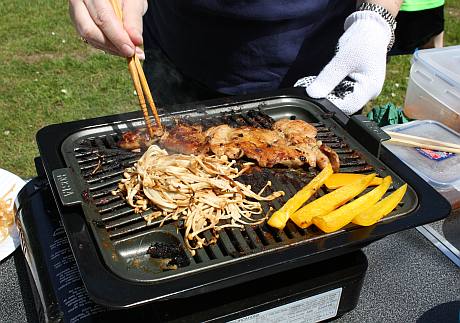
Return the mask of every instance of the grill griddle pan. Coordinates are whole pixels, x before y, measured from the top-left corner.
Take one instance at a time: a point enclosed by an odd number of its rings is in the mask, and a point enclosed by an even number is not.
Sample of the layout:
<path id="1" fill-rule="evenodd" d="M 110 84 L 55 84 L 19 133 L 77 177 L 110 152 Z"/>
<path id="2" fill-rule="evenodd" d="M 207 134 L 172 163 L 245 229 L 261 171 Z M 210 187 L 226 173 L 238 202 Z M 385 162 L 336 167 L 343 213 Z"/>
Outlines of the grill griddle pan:
<path id="1" fill-rule="evenodd" d="M 266 225 L 246 226 L 245 230 L 227 229 L 221 232 L 218 243 L 201 249 L 193 257 L 184 247 L 182 235 L 175 223 L 147 226 L 141 215 L 135 214 L 126 203 L 110 193 L 122 177 L 124 167 L 131 165 L 141 155 L 120 150 L 115 144 L 122 132 L 145 126 L 142 120 L 125 115 L 112 116 L 106 120 L 96 119 L 46 127 L 39 132 L 38 141 L 47 174 L 51 180 L 65 227 L 83 279 L 90 295 L 99 303 L 116 307 L 127 307 L 159 299 L 188 296 L 233 285 L 353 251 L 388 234 L 445 217 L 450 210 L 445 200 L 381 145 L 378 129 L 369 127 L 358 118 L 346 119 L 328 110 L 325 105 L 308 100 L 301 96 L 284 94 L 261 98 L 227 100 L 223 103 L 198 103 L 186 111 L 163 116 L 163 122 L 169 124 L 177 118 L 208 125 L 225 122 L 231 124 L 259 122 L 261 127 L 267 115 L 276 120 L 282 118 L 301 119 L 312 123 L 318 128 L 318 138 L 337 152 L 341 160 L 341 172 L 376 173 L 380 176 L 392 175 L 394 188 L 407 182 L 409 186 L 402 203 L 387 217 L 372 227 L 348 226 L 334 233 L 324 234 L 313 226 L 305 231 L 288 222 L 285 230 L 279 232 Z M 269 180 L 273 182 L 273 189 L 286 191 L 284 198 L 263 206 L 266 211 L 270 206 L 277 209 L 316 174 L 316 169 L 262 169 L 240 179 L 256 188 Z M 163 270 L 162 262 L 149 256 L 146 250 L 157 243 L 176 246 L 183 251 L 184 265 L 176 270 Z M 54 140 L 58 158 L 51 162 L 49 142 Z M 429 207 L 421 203 L 427 196 L 432 202 Z M 56 140 L 56 133 L 60 133 L 61 141 Z M 366 143 L 367 149 L 359 141 Z"/>

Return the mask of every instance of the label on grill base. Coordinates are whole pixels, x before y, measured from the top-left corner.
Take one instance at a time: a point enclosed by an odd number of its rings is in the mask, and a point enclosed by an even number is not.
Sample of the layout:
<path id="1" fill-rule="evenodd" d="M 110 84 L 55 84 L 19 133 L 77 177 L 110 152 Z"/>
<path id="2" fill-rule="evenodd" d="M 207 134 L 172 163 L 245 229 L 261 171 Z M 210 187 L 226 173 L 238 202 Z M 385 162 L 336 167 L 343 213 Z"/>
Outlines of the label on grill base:
<path id="1" fill-rule="evenodd" d="M 230 322 L 248 322 L 252 323 L 283 322 L 301 323 L 308 322 L 320 322 L 335 317 L 338 311 L 342 290 L 342 288 L 338 288 L 333 290 L 303 299 L 287 304 L 271 309 L 254 314 L 232 321 Z"/>
<path id="2" fill-rule="evenodd" d="M 69 206 L 82 203 L 82 198 L 77 194 L 78 190 L 73 182 L 71 174 L 71 170 L 67 168 L 57 169 L 52 172 L 53 176 L 61 201 L 63 205 Z"/>

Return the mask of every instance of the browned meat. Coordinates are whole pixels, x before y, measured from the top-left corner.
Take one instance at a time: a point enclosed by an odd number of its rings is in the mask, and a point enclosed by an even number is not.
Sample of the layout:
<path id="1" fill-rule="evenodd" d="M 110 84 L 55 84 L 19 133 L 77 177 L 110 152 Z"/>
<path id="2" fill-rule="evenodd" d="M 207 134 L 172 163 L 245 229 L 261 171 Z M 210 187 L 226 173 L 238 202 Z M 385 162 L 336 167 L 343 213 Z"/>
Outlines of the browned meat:
<path id="1" fill-rule="evenodd" d="M 250 127 L 232 128 L 226 125 L 224 126 L 218 126 L 211 128 L 207 131 L 211 151 L 217 155 L 226 155 L 230 158 L 237 155 L 241 157 L 245 156 L 256 161 L 260 167 L 272 167 L 277 164 L 281 164 L 290 167 L 298 167 L 306 163 L 315 166 L 315 160 L 310 151 L 304 152 L 296 147 L 289 144 L 280 132 L 265 129 Z"/>
<path id="2" fill-rule="evenodd" d="M 320 150 L 318 146 L 316 146 L 314 152 L 315 153 L 317 166 L 321 169 L 324 169 L 330 162 L 327 156 Z"/>
<path id="3" fill-rule="evenodd" d="M 314 142 L 307 142 L 289 146 L 294 148 L 301 153 L 304 163 L 307 164 L 312 167 L 316 167 L 317 163 L 317 157 L 316 150 L 318 150 L 318 147 L 315 140 L 312 141 Z"/>
<path id="4" fill-rule="evenodd" d="M 331 148 L 328 146 L 323 144 L 320 146 L 320 150 L 327 156 L 329 161 L 330 161 L 332 168 L 334 172 L 338 172 L 340 167 L 340 162 L 338 154 Z"/>
<path id="5" fill-rule="evenodd" d="M 258 146 L 269 145 L 267 146 L 279 145 L 277 146 L 287 145 L 285 138 L 278 132 L 267 129 L 251 127 L 247 126 L 247 127 L 234 128 L 233 133 L 232 140 L 236 140 L 240 142 L 245 142 L 250 141 Z"/>
<path id="6" fill-rule="evenodd" d="M 262 167 L 272 167 L 279 164 L 291 167 L 299 167 L 305 164 L 314 167 L 324 168 L 329 162 L 336 172 L 340 165 L 338 155 L 329 147 L 322 145 L 320 141 L 316 141 L 315 137 L 317 132 L 315 127 L 302 120 L 294 120 L 282 119 L 274 123 L 274 130 L 250 127 L 233 128 L 227 125 L 221 125 L 213 127 L 204 132 L 201 125 L 188 125 L 179 123 L 169 128 L 163 133 L 152 139 L 144 131 L 128 132 L 124 134 L 119 146 L 125 149 L 134 149 L 148 146 L 159 140 L 160 145 L 170 151 L 186 154 L 192 154 L 196 155 L 205 154 L 210 151 L 219 156 L 226 156 L 231 159 L 238 159 L 244 156 L 254 160 Z"/>
<path id="7" fill-rule="evenodd" d="M 278 131 L 282 133 L 285 138 L 292 144 L 296 144 L 304 142 L 308 138 L 315 138 L 317 134 L 316 128 L 308 123 L 302 120 L 298 120 L 280 119 L 274 123 L 273 128 Z"/>
<path id="8" fill-rule="evenodd" d="M 123 149 L 132 150 L 141 148 L 145 148 L 151 146 L 154 142 L 158 140 L 159 137 L 150 138 L 149 134 L 143 129 L 136 129 L 138 130 L 124 132 L 121 139 L 117 143 L 118 146 Z"/>
<path id="9" fill-rule="evenodd" d="M 167 130 L 161 138 L 159 143 L 168 150 L 179 153 L 186 154 L 192 154 L 196 155 L 208 153 L 209 148 L 206 137 L 201 125 L 192 125 L 178 124 L 173 127 Z"/>
<path id="10" fill-rule="evenodd" d="M 243 150 L 239 146 L 237 142 L 233 142 L 232 139 L 234 135 L 234 129 L 227 125 L 220 125 L 211 128 L 206 131 L 206 135 L 210 149 L 213 153 L 219 156 L 225 155 L 232 159 L 237 159 L 241 158 L 244 154 Z"/>
<path id="11" fill-rule="evenodd" d="M 177 124 L 166 131 L 157 129 L 152 139 L 144 128 L 133 131 L 123 132 L 121 140 L 117 143 L 120 148 L 131 150 L 142 148 L 146 148 L 158 141 L 167 149 L 171 151 L 186 154 L 195 154 L 195 155 L 207 153 L 209 149 L 206 137 L 200 125 L 193 125 Z"/>
<path id="12" fill-rule="evenodd" d="M 281 146 L 271 145 L 273 146 L 265 145 L 257 146 L 256 144 L 250 141 L 246 141 L 241 143 L 240 144 L 245 155 L 249 158 L 257 161 L 258 165 L 262 167 L 272 167 L 278 164 L 284 165 L 290 167 L 299 167 L 305 163 L 305 159 L 299 151 L 289 146 Z"/>

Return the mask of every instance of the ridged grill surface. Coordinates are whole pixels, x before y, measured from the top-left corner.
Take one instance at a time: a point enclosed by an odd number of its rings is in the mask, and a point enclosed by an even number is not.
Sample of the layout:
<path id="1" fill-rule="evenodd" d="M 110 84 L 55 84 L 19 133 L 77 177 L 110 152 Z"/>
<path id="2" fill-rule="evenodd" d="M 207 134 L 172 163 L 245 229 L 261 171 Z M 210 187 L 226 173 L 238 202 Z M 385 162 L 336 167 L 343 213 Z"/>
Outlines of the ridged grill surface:
<path id="1" fill-rule="evenodd" d="M 82 179 L 86 182 L 88 189 L 88 199 L 96 209 L 100 216 L 97 226 L 105 228 L 114 246 L 147 234 L 158 228 L 161 219 L 155 220 L 149 227 L 144 219 L 150 210 L 143 214 L 138 214 L 119 196 L 111 193 L 117 186 L 122 177 L 125 168 L 131 166 L 139 159 L 142 154 L 123 150 L 117 147 L 117 142 L 120 138 L 120 134 L 113 134 L 100 137 L 92 137 L 79 141 L 74 150 L 74 157 L 77 161 L 80 168 Z M 244 230 L 227 228 L 219 233 L 219 238 L 217 243 L 198 250 L 193 259 L 196 263 L 202 263 L 229 257 L 235 257 L 261 251 L 272 245 L 287 244 L 295 240 L 320 237 L 324 234 L 313 226 L 305 230 L 299 228 L 289 221 L 284 230 L 280 231 L 273 230 L 266 224 L 251 226 L 246 226 Z M 277 209 L 313 178 L 317 173 L 318 169 L 296 169 L 275 168 L 264 169 L 243 175 L 237 180 L 252 185 L 254 192 L 263 187 L 269 179 L 272 183 L 271 191 L 281 190 L 285 191 L 286 195 L 270 203 L 263 203 L 264 211 L 268 212 L 270 208 Z M 332 148 L 338 153 L 341 163 L 340 172 L 367 173 L 375 170 L 357 152 L 352 149 L 322 123 L 312 123 L 318 130 L 317 139 Z M 200 122 L 205 128 L 224 123 L 234 127 L 241 126 L 251 126 L 265 128 L 270 128 L 274 121 L 271 117 L 258 110 L 252 110 L 238 114 L 231 113 L 218 118 L 195 120 L 189 120 L 190 123 Z M 177 227 L 177 223 L 170 222 L 163 225 Z M 317 197 L 325 194 L 325 190 L 319 190 Z M 211 237 L 211 232 L 204 232 L 207 238 Z"/>

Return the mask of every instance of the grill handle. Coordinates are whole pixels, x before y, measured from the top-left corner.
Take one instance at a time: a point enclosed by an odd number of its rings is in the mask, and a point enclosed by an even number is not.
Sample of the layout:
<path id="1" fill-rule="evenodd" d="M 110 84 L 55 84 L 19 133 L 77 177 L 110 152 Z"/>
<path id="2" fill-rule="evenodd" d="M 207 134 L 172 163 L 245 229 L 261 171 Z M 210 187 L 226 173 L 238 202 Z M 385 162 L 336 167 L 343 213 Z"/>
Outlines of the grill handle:
<path id="1" fill-rule="evenodd" d="M 371 153 L 378 158 L 380 158 L 381 144 L 382 142 L 390 139 L 391 137 L 380 128 L 376 122 L 369 120 L 366 116 L 362 115 L 352 115 L 345 128 L 349 133 L 357 140 Z"/>
<path id="2" fill-rule="evenodd" d="M 74 177 L 73 172 L 70 168 L 62 168 L 60 169 L 56 169 L 52 171 L 52 176 L 62 203 L 65 206 L 71 206 L 83 203 L 83 197 L 77 192 L 81 191 L 74 181 Z"/>

